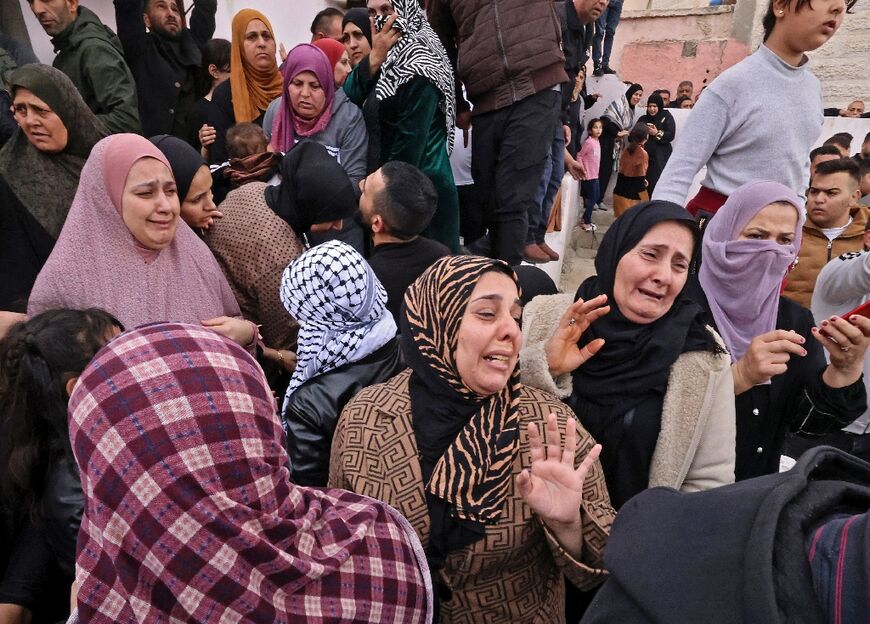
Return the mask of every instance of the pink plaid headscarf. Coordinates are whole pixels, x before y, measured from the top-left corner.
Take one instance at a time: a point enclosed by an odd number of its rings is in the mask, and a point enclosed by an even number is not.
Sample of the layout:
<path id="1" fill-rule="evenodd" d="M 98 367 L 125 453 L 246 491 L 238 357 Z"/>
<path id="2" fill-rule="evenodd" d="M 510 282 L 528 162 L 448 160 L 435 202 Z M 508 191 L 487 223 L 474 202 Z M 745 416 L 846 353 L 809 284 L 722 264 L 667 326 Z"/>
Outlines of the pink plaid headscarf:
<path id="1" fill-rule="evenodd" d="M 205 328 L 180 324 L 154 324 L 123 334 L 103 348 L 82 374 L 69 402 L 71 444 L 80 470 L 85 501 L 77 561 L 78 620 L 91 623 L 160 621 L 327 622 L 425 622 L 431 618 L 431 580 L 419 541 L 405 519 L 383 503 L 344 491 L 293 486 L 274 400 L 259 366 L 239 345 Z"/>

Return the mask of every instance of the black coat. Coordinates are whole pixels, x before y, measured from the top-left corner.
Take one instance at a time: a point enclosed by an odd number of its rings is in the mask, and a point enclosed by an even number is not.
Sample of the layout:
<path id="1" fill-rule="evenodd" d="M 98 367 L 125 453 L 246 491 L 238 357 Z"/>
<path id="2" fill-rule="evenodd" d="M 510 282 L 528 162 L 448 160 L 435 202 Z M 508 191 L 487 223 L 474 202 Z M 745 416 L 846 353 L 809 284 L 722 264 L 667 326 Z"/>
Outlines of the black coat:
<path id="1" fill-rule="evenodd" d="M 696 623 L 713 624 L 777 624 L 781 623 L 822 624 L 828 621 L 817 600 L 805 545 L 814 527 L 836 513 L 863 514 L 870 508 L 870 465 L 831 447 L 820 447 L 806 453 L 792 470 L 689 495 L 665 488 L 648 489 L 630 500 L 621 509 L 614 523 L 605 554 L 605 566 L 610 574 L 583 619 L 582 624 Z"/>
<path id="2" fill-rule="evenodd" d="M 291 464 L 291 478 L 294 483 L 305 486 L 327 486 L 331 445 L 338 419 L 345 405 L 363 388 L 383 382 L 399 373 L 404 367 L 399 350 L 399 338 L 395 337 L 375 352 L 360 360 L 349 363 L 308 380 L 296 389 L 284 411 L 283 416 L 287 429 L 287 449 Z"/>
<path id="3" fill-rule="evenodd" d="M 755 386 L 735 398 L 737 432 L 735 477 L 738 481 L 778 471 L 786 433 L 794 430 L 817 435 L 833 432 L 851 423 L 865 411 L 867 398 L 862 378 L 846 388 L 832 388 L 823 383 L 822 376 L 827 366 L 823 348 L 812 336 L 811 330 L 815 323 L 810 311 L 789 299 L 780 296 L 776 325 L 776 329 L 791 330 L 806 338 L 804 346 L 808 354 L 804 357 L 792 357 L 784 374 L 773 377 L 770 384 Z M 708 311 L 708 323 L 715 326 L 706 298 L 696 282 L 692 282 L 687 292 Z"/>
<path id="4" fill-rule="evenodd" d="M 121 42 L 126 60 L 137 86 L 139 114 L 144 136 L 148 137 L 160 134 L 172 134 L 186 140 L 186 118 L 197 98 L 196 87 L 198 75 L 202 70 L 202 49 L 214 34 L 216 23 L 217 0 L 196 0 L 190 19 L 190 28 L 183 29 L 177 42 L 170 43 L 155 33 L 147 33 L 143 20 L 143 0 L 114 0 L 118 36 Z"/>
<path id="5" fill-rule="evenodd" d="M 588 59 L 588 51 L 591 47 L 594 34 L 594 23 L 583 24 L 577 15 L 573 0 L 566 0 L 555 3 L 555 10 L 560 22 L 562 41 L 562 51 L 565 57 L 565 70 L 568 76 L 568 82 L 562 85 L 562 125 L 570 125 L 570 115 L 571 97 L 575 81 L 580 68 L 584 67 Z"/>

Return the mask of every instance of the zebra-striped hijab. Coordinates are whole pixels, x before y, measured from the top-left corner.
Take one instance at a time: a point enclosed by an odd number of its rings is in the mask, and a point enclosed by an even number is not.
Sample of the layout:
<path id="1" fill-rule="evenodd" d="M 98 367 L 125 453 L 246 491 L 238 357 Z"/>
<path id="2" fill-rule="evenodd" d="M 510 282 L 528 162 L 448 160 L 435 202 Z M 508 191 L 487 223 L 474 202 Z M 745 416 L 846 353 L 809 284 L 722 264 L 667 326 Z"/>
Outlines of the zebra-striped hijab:
<path id="1" fill-rule="evenodd" d="M 518 364 L 503 390 L 488 396 L 477 394 L 464 383 L 457 370 L 455 359 L 459 328 L 471 294 L 482 275 L 492 271 L 506 273 L 517 283 L 516 275 L 504 262 L 487 258 L 470 256 L 456 256 L 440 259 L 406 290 L 402 320 L 403 354 L 415 377 L 425 388 L 428 400 L 418 421 L 412 394 L 412 407 L 415 411 L 415 433 L 420 440 L 417 422 L 424 421 L 429 431 L 423 434 L 433 439 L 450 426 L 449 421 L 456 414 L 442 414 L 445 404 L 450 411 L 470 413 L 452 441 L 445 442 L 446 450 L 437 462 L 427 485 L 428 492 L 452 505 L 460 519 L 486 523 L 496 522 L 501 516 L 503 504 L 508 491 L 519 437 L 519 417 L 518 413 L 520 378 Z M 425 441 L 419 450 L 425 455 Z"/>
<path id="2" fill-rule="evenodd" d="M 455 87 L 453 71 L 445 49 L 424 15 L 417 0 L 391 0 L 397 15 L 396 23 L 401 29 L 403 34 L 396 44 L 389 50 L 386 61 L 382 64 L 378 81 L 375 88 L 375 95 L 379 101 L 395 95 L 400 86 L 417 76 L 421 76 L 431 81 L 441 93 L 441 109 L 445 116 L 447 147 L 448 154 L 452 152 L 454 135 L 455 107 Z"/>

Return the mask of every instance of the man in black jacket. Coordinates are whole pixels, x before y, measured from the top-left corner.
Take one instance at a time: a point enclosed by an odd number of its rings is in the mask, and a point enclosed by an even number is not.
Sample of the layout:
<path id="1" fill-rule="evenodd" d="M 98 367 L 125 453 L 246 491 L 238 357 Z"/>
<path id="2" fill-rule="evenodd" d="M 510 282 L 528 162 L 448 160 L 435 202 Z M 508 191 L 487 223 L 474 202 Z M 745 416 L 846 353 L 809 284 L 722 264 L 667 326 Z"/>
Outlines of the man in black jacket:
<path id="1" fill-rule="evenodd" d="M 438 259 L 450 255 L 450 250 L 443 244 L 420 235 L 428 225 L 437 207 L 437 194 L 433 184 L 428 177 L 412 165 L 397 160 L 385 164 L 360 183 L 362 193 L 359 206 L 361 219 L 371 234 L 373 246 L 368 261 L 374 272 L 385 288 L 388 296 L 387 307 L 398 325 L 401 305 L 406 288 Z"/>
<path id="2" fill-rule="evenodd" d="M 170 134 L 186 139 L 186 118 L 196 99 L 197 74 L 201 71 L 202 57 L 201 50 L 214 34 L 217 0 L 195 0 L 190 28 L 187 27 L 183 0 L 143 0 L 122 0 L 114 0 L 118 35 L 121 41 L 126 59 L 137 85 L 139 113 L 144 135 Z"/>

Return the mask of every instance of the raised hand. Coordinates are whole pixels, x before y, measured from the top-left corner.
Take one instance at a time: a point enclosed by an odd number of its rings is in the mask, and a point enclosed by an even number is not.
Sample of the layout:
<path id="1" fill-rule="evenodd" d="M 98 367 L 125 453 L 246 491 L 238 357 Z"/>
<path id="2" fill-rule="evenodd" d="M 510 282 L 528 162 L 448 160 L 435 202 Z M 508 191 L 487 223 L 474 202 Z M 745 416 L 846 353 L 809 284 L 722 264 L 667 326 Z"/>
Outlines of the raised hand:
<path id="1" fill-rule="evenodd" d="M 600 454 L 601 446 L 596 444 L 575 470 L 574 464 L 577 447 L 577 424 L 575 418 L 569 418 L 566 424 L 564 449 L 561 444 L 556 414 L 549 414 L 545 428 L 546 444 L 542 438 L 536 424 L 530 423 L 527 429 L 531 459 L 531 468 L 523 470 L 516 478 L 517 491 L 537 516 L 548 526 L 565 549 L 575 557 L 579 557 L 582 541 L 582 528 L 580 512 L 584 480 Z"/>
<path id="2" fill-rule="evenodd" d="M 859 315 L 853 315 L 847 320 L 837 316 L 833 316 L 821 322 L 821 329 L 815 326 L 812 331 L 815 339 L 828 351 L 830 364 L 823 376 L 824 381 L 831 387 L 844 387 L 856 381 L 863 374 L 864 357 L 870 341 L 870 319 Z"/>
<path id="3" fill-rule="evenodd" d="M 736 395 L 741 394 L 752 387 L 769 381 L 772 377 L 786 372 L 788 363 L 792 355 L 804 357 L 807 353 L 803 346 L 805 338 L 792 330 L 775 330 L 759 335 L 753 339 L 743 357 L 732 365 L 732 370 Z"/>
<path id="4" fill-rule="evenodd" d="M 563 315 L 555 332 L 545 345 L 545 352 L 550 373 L 554 378 L 565 373 L 573 371 L 599 351 L 604 344 L 604 340 L 600 338 L 592 341 L 581 349 L 577 344 L 581 336 L 591 323 L 610 311 L 610 306 L 606 305 L 607 296 L 602 294 L 588 301 L 579 299 L 570 306 Z"/>

